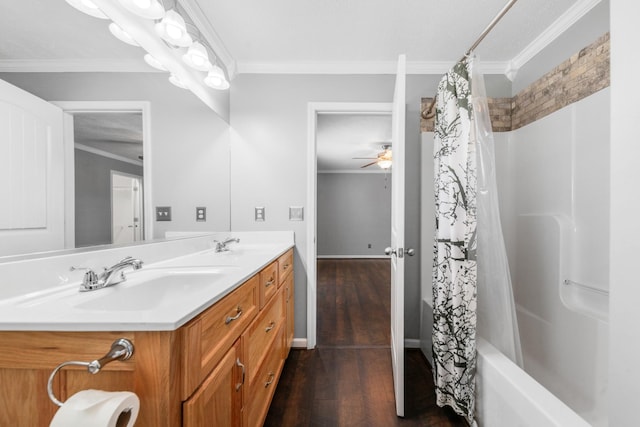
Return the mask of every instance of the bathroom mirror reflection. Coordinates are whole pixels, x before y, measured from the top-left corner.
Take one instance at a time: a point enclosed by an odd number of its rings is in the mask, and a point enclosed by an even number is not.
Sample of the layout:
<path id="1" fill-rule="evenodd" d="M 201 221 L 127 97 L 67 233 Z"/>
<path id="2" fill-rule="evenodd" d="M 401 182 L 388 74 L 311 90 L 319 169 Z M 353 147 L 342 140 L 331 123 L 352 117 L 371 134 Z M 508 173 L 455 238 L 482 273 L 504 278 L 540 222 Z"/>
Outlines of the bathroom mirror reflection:
<path id="1" fill-rule="evenodd" d="M 36 103 L 46 111 L 56 106 L 54 132 L 63 142 L 64 150 L 55 153 L 39 152 L 40 159 L 47 159 L 47 167 L 39 169 L 25 161 L 20 164 L 28 169 L 13 168 L 12 174 L 35 178 L 34 186 L 40 193 L 14 185 L 15 178 L 8 178 L 7 138 L 0 139 L 0 165 L 3 188 L 0 194 L 7 202 L 0 207 L 0 262 L 11 256 L 115 244 L 134 244 L 141 239 L 163 239 L 166 231 L 196 231 L 227 230 L 229 226 L 229 194 L 228 123 L 191 93 L 169 83 L 167 74 L 152 69 L 143 60 L 144 49 L 122 43 L 110 34 L 106 21 L 83 14 L 64 2 L 44 0 L 23 0 L 3 3 L 0 15 L 0 99 L 0 131 L 7 129 L 8 106 L 15 105 L 15 98 L 28 97 L 25 103 Z M 128 201 L 143 200 L 143 205 L 131 209 L 136 211 L 120 224 L 113 224 L 112 199 Z M 153 220 L 153 203 L 174 206 L 174 221 L 157 223 Z M 194 206 L 208 206 L 206 222 L 195 223 Z M 216 182 L 215 188 L 194 188 L 193 182 Z M 61 225 L 52 233 L 47 230 L 54 222 Z M 151 172 L 151 147 L 153 146 L 153 176 Z M 36 219 L 24 213 L 38 211 Z M 117 184 L 122 179 L 130 179 L 128 184 Z M 102 158 L 99 166 L 94 162 L 98 156 Z M 25 145 L 15 140 L 14 145 L 20 147 Z M 83 103 L 90 107 L 78 107 Z"/>

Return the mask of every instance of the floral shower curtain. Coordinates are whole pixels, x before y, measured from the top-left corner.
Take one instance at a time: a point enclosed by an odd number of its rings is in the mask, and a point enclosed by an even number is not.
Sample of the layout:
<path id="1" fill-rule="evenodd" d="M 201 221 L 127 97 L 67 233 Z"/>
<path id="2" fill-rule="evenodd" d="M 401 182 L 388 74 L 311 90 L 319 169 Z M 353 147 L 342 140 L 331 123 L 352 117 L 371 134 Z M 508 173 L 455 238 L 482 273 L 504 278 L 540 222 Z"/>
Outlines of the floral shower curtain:
<path id="1" fill-rule="evenodd" d="M 434 376 L 437 405 L 442 406 L 448 405 L 474 425 L 476 352 L 476 331 L 519 366 L 522 360 L 514 301 L 507 258 L 500 221 L 494 159 L 494 145 L 483 77 L 472 64 L 472 59 L 468 58 L 452 68 L 440 81 L 436 103 L 434 149 L 436 216 L 433 281 L 433 308 L 434 312 L 433 343 Z"/>
<path id="2" fill-rule="evenodd" d="M 476 251 L 477 247 L 476 230 L 476 149 L 473 137 L 470 67 L 470 60 L 464 60 L 452 68 L 440 81 L 436 101 L 436 111 L 434 143 L 434 162 L 436 211 L 433 276 L 433 358 L 437 405 L 442 406 L 449 405 L 459 414 L 465 416 L 472 424 L 475 408 L 476 332 L 476 304 L 477 274 Z"/>

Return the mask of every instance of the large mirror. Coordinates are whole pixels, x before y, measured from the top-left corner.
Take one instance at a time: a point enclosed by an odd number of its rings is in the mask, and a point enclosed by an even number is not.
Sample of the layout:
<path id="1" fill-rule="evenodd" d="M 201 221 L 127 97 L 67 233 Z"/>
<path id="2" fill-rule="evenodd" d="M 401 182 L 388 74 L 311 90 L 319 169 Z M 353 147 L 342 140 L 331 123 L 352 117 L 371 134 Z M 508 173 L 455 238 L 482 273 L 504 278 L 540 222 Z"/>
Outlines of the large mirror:
<path id="1" fill-rule="evenodd" d="M 63 1 L 36 0 L 3 3 L 0 15 L 0 79 L 64 110 L 63 139 L 72 141 L 71 158 L 67 155 L 52 164 L 53 169 L 64 169 L 65 183 L 64 194 L 56 193 L 64 206 L 65 226 L 63 244 L 33 243 L 30 236 L 0 248 L 0 257 L 61 249 L 84 248 L 108 244 L 134 244 L 145 239 L 163 239 L 165 231 L 219 231 L 229 228 L 228 125 L 191 93 L 171 86 L 165 73 L 155 72 L 142 59 L 144 51 L 137 47 L 126 45 L 112 36 L 107 27 L 109 22 L 82 14 Z M 174 219 L 169 222 L 155 222 L 155 206 L 173 206 Z M 195 206 L 207 206 L 209 222 L 195 224 Z M 99 108 L 100 103 L 122 104 L 147 103 L 148 108 Z M 14 209 L 17 213 L 30 211 L 29 202 L 36 199 L 31 191 L 15 189 L 26 200 L 22 211 Z M 7 204 L 0 208 L 0 229 L 14 233 L 10 226 L 3 228 L 3 220 L 8 209 Z M 51 219 L 42 217 L 28 232 L 36 235 L 40 226 Z M 7 111 L 0 109 L 0 129 L 8 123 Z M 48 176 L 38 178 L 42 187 L 52 184 Z M 201 182 L 216 182 L 215 188 L 205 188 Z M 0 100 L 8 95 L 0 88 Z M 209 157 L 216 168 L 205 162 Z M 0 152 L 8 151 L 7 147 L 0 147 Z M 83 104 L 96 104 L 84 109 Z M 41 205 L 44 212 L 49 206 Z"/>

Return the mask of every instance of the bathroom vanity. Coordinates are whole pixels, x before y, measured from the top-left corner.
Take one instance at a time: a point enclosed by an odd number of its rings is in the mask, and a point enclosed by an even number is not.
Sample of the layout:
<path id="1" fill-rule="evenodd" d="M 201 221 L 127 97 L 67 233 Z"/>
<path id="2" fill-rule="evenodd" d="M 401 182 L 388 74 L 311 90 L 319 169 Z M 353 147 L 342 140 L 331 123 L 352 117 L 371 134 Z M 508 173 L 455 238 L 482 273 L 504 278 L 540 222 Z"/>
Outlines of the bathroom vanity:
<path id="1" fill-rule="evenodd" d="M 70 360 L 90 361 L 102 356 L 114 340 L 127 337 L 135 347 L 133 355 L 129 360 L 110 363 L 94 376 L 82 367 L 67 367 L 58 373 L 53 382 L 54 395 L 63 402 L 76 392 L 85 389 L 135 392 L 140 399 L 140 410 L 136 426 L 262 426 L 293 338 L 294 306 L 293 235 L 274 244 L 263 236 L 254 244 L 249 236 L 222 254 L 206 249 L 145 264 L 141 270 L 129 274 L 126 281 L 107 289 L 78 293 L 75 282 L 0 300 L 0 425 L 48 426 L 58 407 L 49 399 L 46 385 L 52 370 L 62 362 Z M 199 237 L 193 239 L 200 246 L 212 243 L 212 238 Z M 164 247 L 146 255 L 161 259 L 160 253 L 172 251 Z M 127 250 L 142 260 L 145 255 L 139 255 L 135 248 Z"/>

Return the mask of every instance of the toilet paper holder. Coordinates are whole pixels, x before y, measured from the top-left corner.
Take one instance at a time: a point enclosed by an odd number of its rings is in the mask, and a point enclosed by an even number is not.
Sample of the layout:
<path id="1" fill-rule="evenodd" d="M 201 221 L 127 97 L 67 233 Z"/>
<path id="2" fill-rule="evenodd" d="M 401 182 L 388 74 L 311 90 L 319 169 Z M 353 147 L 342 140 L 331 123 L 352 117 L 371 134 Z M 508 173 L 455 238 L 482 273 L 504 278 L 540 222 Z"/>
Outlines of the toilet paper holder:
<path id="1" fill-rule="evenodd" d="M 107 364 L 118 359 L 122 361 L 127 360 L 133 355 L 134 347 L 131 341 L 125 338 L 120 338 L 112 343 L 111 348 L 107 354 L 101 358 L 90 362 L 76 361 L 67 361 L 60 364 L 53 370 L 48 379 L 47 388 L 48 395 L 52 402 L 61 407 L 64 404 L 56 398 L 53 391 L 53 381 L 57 373 L 63 368 L 70 365 L 77 366 L 83 366 L 87 367 L 87 371 L 92 374 L 96 374 Z"/>

